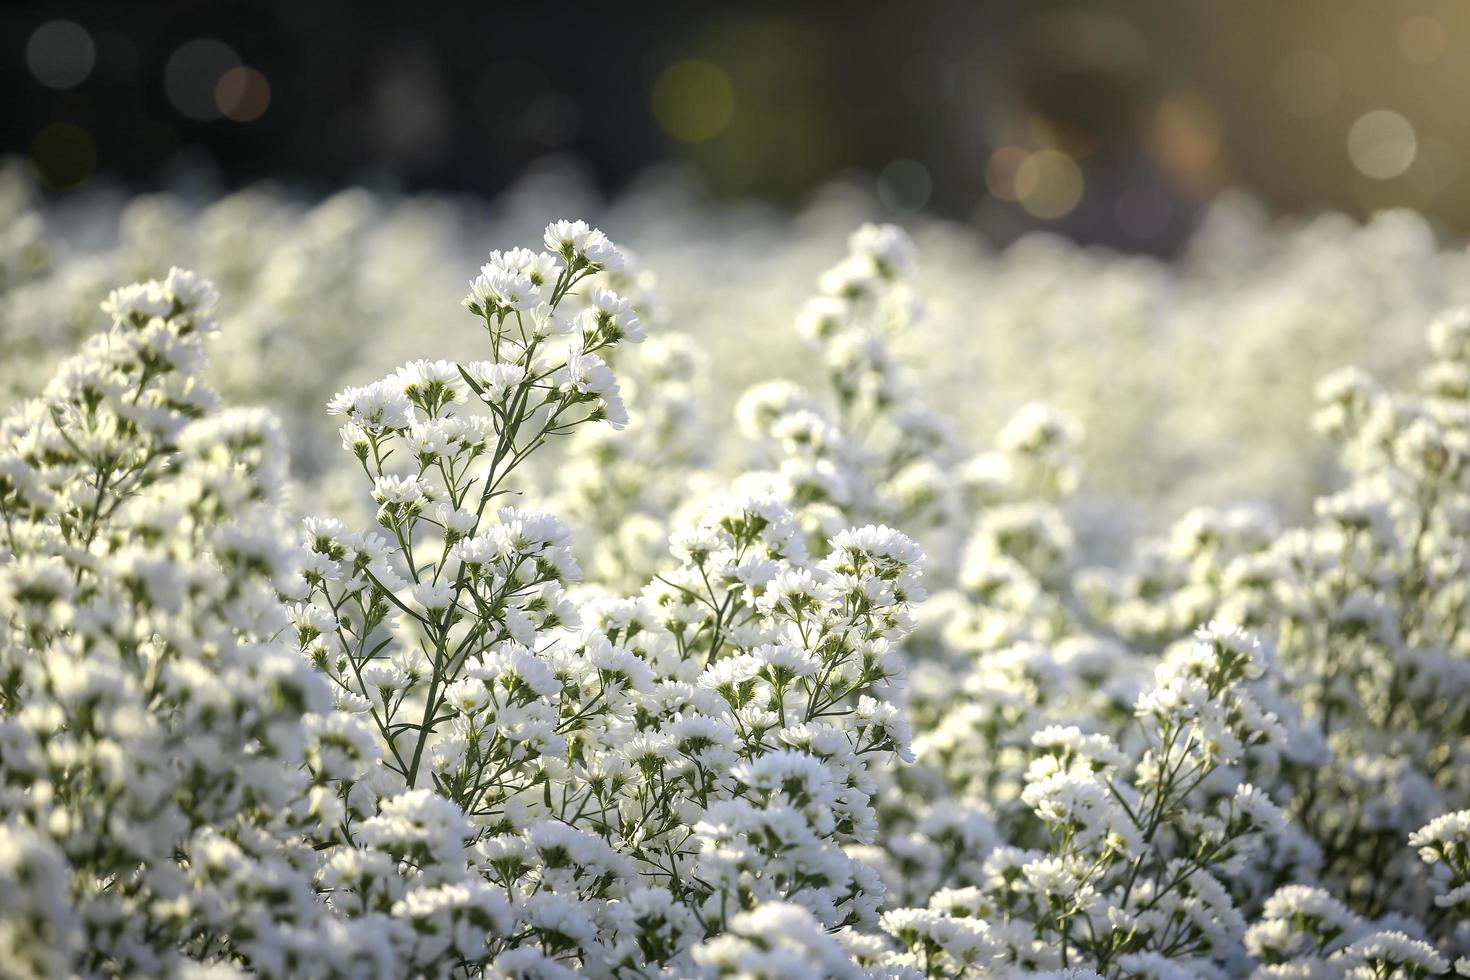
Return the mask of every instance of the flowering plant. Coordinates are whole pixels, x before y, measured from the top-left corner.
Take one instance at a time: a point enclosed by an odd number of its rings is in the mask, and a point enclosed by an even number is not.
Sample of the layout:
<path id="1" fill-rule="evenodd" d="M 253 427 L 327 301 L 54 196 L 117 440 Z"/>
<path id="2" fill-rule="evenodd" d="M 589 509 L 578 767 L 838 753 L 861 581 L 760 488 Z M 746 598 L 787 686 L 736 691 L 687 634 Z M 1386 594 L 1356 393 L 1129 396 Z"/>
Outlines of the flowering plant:
<path id="1" fill-rule="evenodd" d="M 1087 567 L 1073 522 L 1084 487 L 1077 421 L 1043 404 L 1025 405 L 984 452 L 930 404 L 903 347 L 921 327 L 916 248 L 896 227 L 862 226 L 796 319 L 823 370 L 813 385 L 766 379 L 735 405 L 742 442 L 701 439 L 698 343 L 669 331 L 649 277 L 600 231 L 576 220 L 547 225 L 540 247 L 494 251 L 470 284 L 461 359 L 417 359 L 328 401 L 373 525 L 318 515 L 290 530 L 285 430 L 267 411 L 225 408 L 205 380 L 205 340 L 216 333 L 214 289 L 187 271 L 112 292 L 105 327 L 0 426 L 0 973 L 21 976 L 183 975 L 202 967 L 267 976 L 714 977 L 1426 977 L 1470 965 L 1470 787 L 1466 781 L 1466 486 L 1470 439 L 1470 314 L 1447 312 L 1429 331 L 1434 360 L 1417 394 L 1396 393 L 1353 370 L 1322 382 L 1317 427 L 1338 444 L 1348 484 L 1318 501 L 1312 523 L 1285 531 L 1253 509 L 1198 510 L 1109 568 Z"/>

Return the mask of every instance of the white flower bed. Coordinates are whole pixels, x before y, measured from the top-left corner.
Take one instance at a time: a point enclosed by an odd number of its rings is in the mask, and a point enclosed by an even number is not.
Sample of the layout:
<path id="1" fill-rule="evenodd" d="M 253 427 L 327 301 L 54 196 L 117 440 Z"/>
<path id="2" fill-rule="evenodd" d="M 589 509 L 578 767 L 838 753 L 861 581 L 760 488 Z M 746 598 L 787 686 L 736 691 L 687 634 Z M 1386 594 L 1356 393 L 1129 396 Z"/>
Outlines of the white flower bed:
<path id="1" fill-rule="evenodd" d="M 553 221 L 537 245 L 490 253 L 451 328 L 383 378 L 292 392 L 336 416 L 340 465 L 316 459 L 317 473 L 355 473 L 354 506 L 288 494 L 284 428 L 266 411 L 223 407 L 206 380 L 218 294 L 188 271 L 113 291 L 102 308 L 109 323 L 0 423 L 0 975 L 166 976 L 204 971 L 272 976 L 717 977 L 1416 977 L 1470 969 L 1470 590 L 1470 312 L 1452 310 L 1433 320 L 1421 383 L 1400 390 L 1351 369 L 1322 380 L 1314 424 L 1345 474 L 1298 527 L 1279 527 L 1257 508 L 1194 509 L 1162 536 L 1088 566 L 1069 520 L 1089 493 L 1080 423 L 1040 403 L 1024 405 L 987 449 L 909 361 L 925 328 L 916 247 L 895 227 L 864 225 L 793 318 L 811 363 L 805 386 L 772 374 L 732 402 L 735 425 L 711 422 L 711 359 L 669 323 L 642 269 L 587 223 Z M 21 262 L 7 264 L 7 316 L 21 291 L 55 289 L 66 265 L 19 287 Z M 307 291 L 346 309 L 359 271 Z"/>

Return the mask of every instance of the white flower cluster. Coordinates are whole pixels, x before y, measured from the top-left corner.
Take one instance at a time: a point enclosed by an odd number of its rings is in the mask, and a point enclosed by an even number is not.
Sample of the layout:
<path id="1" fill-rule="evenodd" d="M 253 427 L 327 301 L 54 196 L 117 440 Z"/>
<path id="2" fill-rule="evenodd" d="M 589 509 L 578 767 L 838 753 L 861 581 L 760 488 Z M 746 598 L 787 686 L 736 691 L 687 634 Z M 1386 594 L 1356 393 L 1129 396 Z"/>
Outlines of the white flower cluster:
<path id="1" fill-rule="evenodd" d="M 626 431 L 616 432 L 605 426 L 583 426 L 570 435 L 565 452 L 542 461 L 535 484 L 553 489 L 554 509 L 572 526 L 590 580 L 616 591 L 633 591 L 645 584 L 668 554 L 667 542 L 686 504 L 691 489 L 668 473 L 703 474 L 710 463 L 708 420 L 701 412 L 708 380 L 708 358 L 690 336 L 665 328 L 652 274 L 625 251 L 623 271 L 602 277 L 611 289 L 626 296 L 640 320 L 658 327 L 625 364 L 611 352 L 632 418 Z"/>
<path id="2" fill-rule="evenodd" d="M 1255 508 L 1198 509 L 1107 567 L 1088 567 L 1075 523 L 1083 506 L 1082 426 L 1039 402 L 1024 406 L 987 447 L 973 445 L 905 360 L 922 322 L 915 246 L 897 227 L 863 225 L 795 320 L 823 369 L 815 380 L 763 380 L 735 405 L 740 440 L 718 439 L 700 410 L 710 361 L 691 338 L 670 333 L 649 273 L 584 221 L 554 221 L 537 247 L 492 252 L 469 287 L 462 359 L 412 359 L 374 383 L 342 389 L 328 403 L 370 527 L 314 516 L 294 544 L 285 515 L 289 456 L 282 427 L 264 411 L 225 409 L 203 378 L 216 293 L 189 272 L 114 291 L 103 307 L 110 324 L 0 424 L 0 975 L 140 975 L 615 977 L 1387 978 L 1470 973 L 1470 575 L 1470 312 L 1448 311 L 1429 328 L 1433 360 L 1417 392 L 1398 391 L 1352 369 L 1322 381 L 1316 427 L 1337 445 L 1347 480 L 1294 529 Z M 4 248 L 3 289 L 39 278 L 22 228 Z"/>
<path id="3" fill-rule="evenodd" d="M 914 245 L 898 227 L 868 224 L 849 236 L 849 256 L 820 277 L 820 294 L 809 300 L 797 318 L 797 331 L 821 352 L 830 400 L 788 381 L 763 382 L 746 392 L 735 409 L 743 435 L 763 446 L 768 470 L 743 476 L 747 485 L 760 486 L 792 503 L 806 530 L 817 543 L 851 520 L 879 520 L 923 533 L 935 529 L 954 530 L 957 500 L 948 472 L 958 461 L 954 427 L 927 406 L 893 354 L 891 341 L 923 318 L 923 310 L 909 283 L 917 264 Z M 937 560 L 946 568 L 950 557 L 941 551 Z"/>
<path id="4" fill-rule="evenodd" d="M 886 697 L 897 672 L 895 646 L 911 628 L 910 607 L 922 599 L 918 547 L 898 532 L 871 525 L 836 534 L 825 559 L 812 561 L 790 510 L 772 498 L 748 494 L 713 504 L 672 539 L 673 565 L 628 599 L 599 595 L 575 603 L 566 588 L 582 576 L 564 527 L 550 515 L 492 503 L 521 462 L 550 437 L 596 420 L 625 421 L 604 353 L 644 335 L 630 300 L 584 280 L 622 265 L 620 253 L 581 222 L 557 222 L 545 232 L 549 251 L 494 253 L 465 302 L 487 328 L 489 359 L 464 363 L 414 362 L 384 381 L 338 394 L 330 409 L 347 417 L 342 440 L 372 480 L 380 531 L 350 533 L 336 521 L 309 521 L 303 602 L 293 611 L 303 651 L 337 686 L 337 706 L 374 735 L 377 752 L 337 753 L 332 769 L 312 766 L 319 785 L 336 788 L 332 862 L 390 858 L 403 898 L 451 880 L 498 911 L 475 954 L 456 946 L 455 955 L 493 969 L 530 970 L 532 954 L 585 970 L 694 969 L 694 947 L 761 903 L 787 903 L 827 929 L 875 924 L 883 889 L 875 874 L 842 848 L 875 839 L 870 764 L 907 753 L 907 727 Z M 384 818 L 407 799 L 455 816 L 431 827 Z M 334 909 L 372 908 L 371 897 L 345 878 L 331 889 Z M 432 944 L 398 953 L 425 969 L 445 954 Z M 576 338 L 565 357 L 545 354 L 569 334 Z M 431 917 L 413 928 L 438 934 L 443 922 Z"/>
<path id="5" fill-rule="evenodd" d="M 1440 360 L 1426 373 L 1427 398 L 1382 395 L 1366 380 L 1325 385 L 1342 405 L 1324 424 L 1341 438 L 1355 483 L 1318 513 L 1352 512 L 1363 543 L 1347 546 L 1339 526 L 1317 532 L 1316 564 L 1270 559 L 1304 552 L 1309 531 L 1283 533 L 1251 510 L 1191 513 L 1169 539 L 1113 572 L 1080 568 L 1063 506 L 1078 486 L 1076 423 L 1040 405 L 1027 406 L 1000 434 L 996 448 L 959 467 L 941 463 L 930 499 L 960 502 L 931 522 L 906 511 L 908 525 L 944 541 L 969 536 L 953 578 L 908 646 L 911 678 L 905 706 L 916 730 L 917 766 L 879 775 L 880 840 L 862 853 L 883 872 L 891 901 L 917 903 L 883 913 L 883 929 L 905 949 L 869 952 L 867 966 L 944 975 L 1085 970 L 1108 976 L 1233 974 L 1286 969 L 1312 975 L 1428 975 L 1466 952 L 1457 852 L 1444 842 L 1422 853 L 1436 868 L 1435 902 L 1428 902 L 1407 842 L 1428 817 L 1469 801 L 1459 777 L 1465 652 L 1456 627 L 1466 603 L 1460 462 L 1467 418 L 1461 377 L 1470 317 L 1455 312 L 1435 322 L 1430 340 Z M 764 479 L 806 515 L 809 534 L 892 499 L 881 493 L 833 494 L 830 487 L 883 485 L 886 415 L 915 409 L 912 391 L 893 405 L 875 397 L 860 417 L 842 410 L 901 374 L 889 360 L 882 370 L 832 374 L 832 408 L 790 384 L 766 384 L 743 401 L 744 428 L 756 439 L 777 442 L 788 473 L 811 473 L 820 459 L 826 479 Z M 869 250 L 892 231 L 854 235 L 851 256 L 826 278 L 802 328 L 822 344 L 852 322 L 849 304 L 877 298 L 907 260 L 879 261 Z M 1285 897 L 1313 888 L 1347 896 L 1355 924 L 1326 945 L 1279 956 L 1265 946 L 1277 887 Z M 1376 609 L 1370 659 L 1358 667 L 1347 653 L 1364 643 L 1363 616 Z M 909 436 L 900 444 L 950 460 L 953 448 Z M 1407 564 L 1377 544 L 1415 539 Z M 1216 618 L 1250 628 L 1207 626 L 1192 643 L 1174 641 Z M 1330 695 L 1316 670 L 1343 677 Z"/>
<path id="6" fill-rule="evenodd" d="M 0 972 L 8 976 L 168 975 L 186 960 L 243 957 L 284 976 L 345 935 L 322 930 L 312 888 L 307 759 L 315 749 L 317 718 L 332 707 L 327 685 L 279 635 L 288 622 L 274 587 L 290 576 L 292 548 L 278 510 L 284 448 L 279 426 L 264 412 L 221 410 L 200 377 L 204 337 L 214 330 L 212 288 L 177 268 L 165 279 L 114 291 L 105 305 L 112 325 L 63 365 L 40 399 L 19 405 L 0 425 L 0 505 L 5 549 L 0 567 L 0 803 Z"/>

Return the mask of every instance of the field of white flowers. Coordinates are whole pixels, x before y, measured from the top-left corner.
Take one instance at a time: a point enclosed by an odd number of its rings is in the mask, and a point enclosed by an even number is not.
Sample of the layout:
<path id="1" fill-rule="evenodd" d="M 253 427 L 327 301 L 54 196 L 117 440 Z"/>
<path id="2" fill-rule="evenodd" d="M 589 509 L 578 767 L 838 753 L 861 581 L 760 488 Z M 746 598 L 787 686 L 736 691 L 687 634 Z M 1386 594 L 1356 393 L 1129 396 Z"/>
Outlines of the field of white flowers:
<path id="1" fill-rule="evenodd" d="M 795 218 L 697 203 L 666 180 L 605 203 L 563 178 L 534 180 L 491 205 L 346 192 L 311 206 L 265 188 L 202 204 L 170 196 L 43 206 L 13 169 L 0 178 L 0 611 L 0 977 L 177 976 L 1420 978 L 1470 969 L 1470 307 L 1470 252 L 1444 247 L 1414 214 L 1272 226 L 1240 200 L 1217 204 L 1185 256 L 1168 266 L 1031 237 L 1000 253 L 959 227 L 916 218 L 908 231 L 869 222 L 868 202 L 835 188 Z"/>

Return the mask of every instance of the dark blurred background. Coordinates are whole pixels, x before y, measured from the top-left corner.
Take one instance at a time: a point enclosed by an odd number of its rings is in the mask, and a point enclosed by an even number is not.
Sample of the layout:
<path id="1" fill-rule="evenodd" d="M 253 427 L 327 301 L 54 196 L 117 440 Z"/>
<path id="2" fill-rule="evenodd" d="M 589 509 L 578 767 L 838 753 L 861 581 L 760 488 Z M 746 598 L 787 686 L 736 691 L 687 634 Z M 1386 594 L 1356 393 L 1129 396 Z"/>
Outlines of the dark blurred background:
<path id="1" fill-rule="evenodd" d="M 1470 5 L 1462 1 L 1282 0 L 915 2 L 652 4 L 349 3 L 344 0 L 138 2 L 57 0 L 3 6 L 0 154 L 25 156 L 51 194 L 108 184 L 143 190 L 187 184 L 221 191 L 268 178 L 313 193 L 355 183 L 397 191 L 444 190 L 493 194 L 547 155 L 577 159 L 608 193 L 655 165 L 671 162 L 716 199 L 754 196 L 792 207 L 821 182 L 839 176 L 868 181 L 882 205 L 898 213 L 920 209 L 977 223 L 1002 242 L 1035 226 L 1128 250 L 1167 254 L 1179 246 L 1201 204 L 1226 185 L 1244 187 L 1280 214 L 1413 206 L 1451 235 L 1470 230 Z"/>

